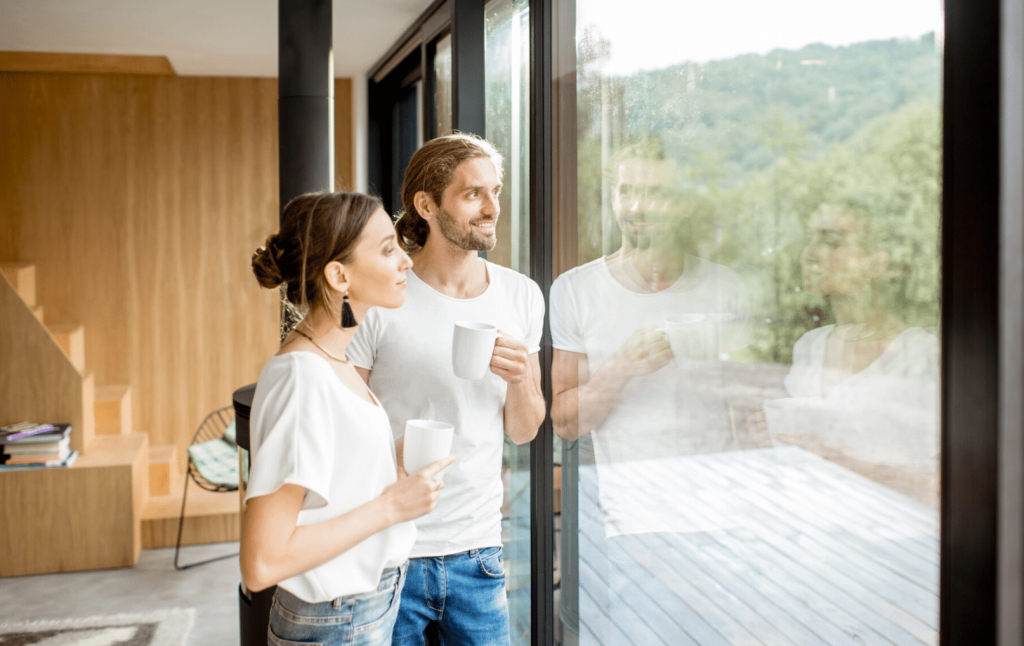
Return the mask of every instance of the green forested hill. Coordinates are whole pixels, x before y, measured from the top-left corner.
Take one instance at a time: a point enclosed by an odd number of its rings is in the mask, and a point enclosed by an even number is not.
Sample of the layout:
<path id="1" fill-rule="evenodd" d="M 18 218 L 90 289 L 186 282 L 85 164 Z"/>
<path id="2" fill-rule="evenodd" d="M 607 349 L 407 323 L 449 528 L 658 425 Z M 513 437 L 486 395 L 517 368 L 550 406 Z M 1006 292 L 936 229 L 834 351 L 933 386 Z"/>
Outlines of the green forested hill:
<path id="1" fill-rule="evenodd" d="M 939 108 L 941 52 L 936 49 L 933 33 L 916 40 L 869 41 L 839 48 L 815 43 L 796 51 L 776 50 L 764 55 L 751 54 L 701 65 L 686 64 L 618 79 L 627 128 L 634 134 L 650 131 L 668 134 L 667 147 L 682 160 L 709 153 L 730 163 L 730 175 L 766 168 L 779 153 L 779 148 L 796 147 L 804 157 L 812 157 L 829 149 L 832 144 L 848 140 L 873 119 L 891 113 L 910 103 L 923 103 Z"/>
<path id="2" fill-rule="evenodd" d="M 931 329 L 938 325 L 941 134 L 941 55 L 930 33 L 916 40 L 871 41 L 840 47 L 812 44 L 795 51 L 780 50 L 697 65 L 688 64 L 622 77 L 601 77 L 597 55 L 607 43 L 582 42 L 578 81 L 578 160 L 579 258 L 582 263 L 618 247 L 617 230 L 609 204 L 610 173 L 616 152 L 634 143 L 654 144 L 679 167 L 678 191 L 688 242 L 699 245 L 699 255 L 732 267 L 747 279 L 756 326 L 753 353 L 758 360 L 787 362 L 796 339 L 806 331 L 833 320 L 828 301 L 802 292 L 800 255 L 808 240 L 807 223 L 812 213 L 825 204 L 855 202 L 870 212 L 877 246 L 891 259 L 886 277 L 887 308 L 903 322 Z"/>

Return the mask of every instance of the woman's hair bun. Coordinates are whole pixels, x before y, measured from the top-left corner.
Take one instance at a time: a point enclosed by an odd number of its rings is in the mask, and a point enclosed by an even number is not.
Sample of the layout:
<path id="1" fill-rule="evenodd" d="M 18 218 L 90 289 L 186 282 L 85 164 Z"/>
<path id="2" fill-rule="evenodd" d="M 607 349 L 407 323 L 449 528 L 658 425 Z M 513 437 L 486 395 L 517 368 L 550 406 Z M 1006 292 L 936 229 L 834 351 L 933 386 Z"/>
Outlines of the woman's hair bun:
<path id="1" fill-rule="evenodd" d="M 284 282 L 278 262 L 283 252 L 277 246 L 277 234 L 269 236 L 264 247 L 258 248 L 253 254 L 251 263 L 254 275 L 261 286 L 269 289 L 278 287 Z"/>

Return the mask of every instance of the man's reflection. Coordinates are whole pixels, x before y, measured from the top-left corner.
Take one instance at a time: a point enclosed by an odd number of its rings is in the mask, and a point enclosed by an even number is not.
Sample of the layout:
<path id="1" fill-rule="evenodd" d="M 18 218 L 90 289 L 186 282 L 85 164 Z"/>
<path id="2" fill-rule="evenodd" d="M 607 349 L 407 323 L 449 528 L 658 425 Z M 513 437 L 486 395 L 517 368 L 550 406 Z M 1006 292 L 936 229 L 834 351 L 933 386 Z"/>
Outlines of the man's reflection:
<path id="1" fill-rule="evenodd" d="M 630 152 L 616 166 L 612 204 L 623 238 L 619 251 L 566 272 L 553 283 L 551 294 L 552 331 L 555 349 L 553 418 L 558 435 L 570 440 L 595 430 L 595 448 L 605 463 L 641 458 L 724 450 L 736 445 L 738 439 L 721 396 L 694 396 L 693 388 L 708 389 L 707 375 L 714 376 L 719 361 L 747 343 L 748 300 L 741 278 L 731 270 L 694 255 L 698 247 L 697 233 L 706 229 L 678 186 L 673 161 Z"/>
<path id="2" fill-rule="evenodd" d="M 650 577 L 658 568 L 648 562 L 654 534 L 711 530 L 729 521 L 685 513 L 688 491 L 666 490 L 665 475 L 652 465 L 666 465 L 674 457 L 742 448 L 746 443 L 744 417 L 731 410 L 728 381 L 723 375 L 724 360 L 748 343 L 748 297 L 740 277 L 732 270 L 695 255 L 709 228 L 691 199 L 679 189 L 674 162 L 632 149 L 614 167 L 613 209 L 623 237 L 620 250 L 564 273 L 552 284 L 550 308 L 554 350 L 552 419 L 558 436 L 570 441 L 591 433 L 598 478 L 601 538 L 594 539 L 581 501 L 580 520 L 581 546 L 608 543 L 613 617 L 617 599 L 628 597 L 637 577 Z"/>
<path id="3" fill-rule="evenodd" d="M 823 205 L 811 216 L 809 241 L 800 257 L 805 291 L 828 298 L 836 323 L 806 332 L 793 348 L 793 366 L 784 383 L 791 398 L 768 403 L 765 410 L 769 432 L 778 440 L 799 444 L 895 489 L 934 505 L 937 501 L 939 343 L 934 335 L 901 319 L 897 309 L 909 274 L 894 262 L 892 254 L 897 244 L 909 244 L 909 240 L 895 240 L 891 226 L 883 226 L 857 205 Z"/>

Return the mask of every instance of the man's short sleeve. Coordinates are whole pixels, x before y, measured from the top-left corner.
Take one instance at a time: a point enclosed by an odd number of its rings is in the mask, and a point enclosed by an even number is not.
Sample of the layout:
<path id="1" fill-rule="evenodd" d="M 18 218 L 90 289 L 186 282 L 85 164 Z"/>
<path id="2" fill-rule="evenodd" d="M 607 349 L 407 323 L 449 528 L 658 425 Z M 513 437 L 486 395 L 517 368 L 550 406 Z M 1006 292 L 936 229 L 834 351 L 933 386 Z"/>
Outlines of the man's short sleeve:
<path id="1" fill-rule="evenodd" d="M 545 306 L 543 296 L 539 287 L 535 281 L 529 280 L 528 301 L 528 331 L 525 341 L 528 347 L 529 354 L 533 354 L 539 352 L 543 333 Z"/>
<path id="2" fill-rule="evenodd" d="M 335 451 L 335 425 L 331 411 L 333 394 L 325 379 L 317 379 L 292 352 L 282 364 L 261 376 L 259 387 L 266 387 L 266 394 L 258 410 L 254 410 L 251 426 L 252 453 L 246 500 L 273 493 L 285 484 L 300 485 L 308 491 L 302 509 L 313 509 L 328 506 Z"/>
<path id="3" fill-rule="evenodd" d="M 372 307 L 367 313 L 357 330 L 355 335 L 347 347 L 346 354 L 355 367 L 371 370 L 375 361 L 377 345 L 381 323 L 381 319 L 376 307 Z"/>
<path id="4" fill-rule="evenodd" d="M 553 348 L 581 354 L 586 354 L 585 340 L 579 322 L 579 305 L 576 298 L 571 280 L 573 273 L 564 273 L 553 282 L 550 293 L 550 316 Z"/>

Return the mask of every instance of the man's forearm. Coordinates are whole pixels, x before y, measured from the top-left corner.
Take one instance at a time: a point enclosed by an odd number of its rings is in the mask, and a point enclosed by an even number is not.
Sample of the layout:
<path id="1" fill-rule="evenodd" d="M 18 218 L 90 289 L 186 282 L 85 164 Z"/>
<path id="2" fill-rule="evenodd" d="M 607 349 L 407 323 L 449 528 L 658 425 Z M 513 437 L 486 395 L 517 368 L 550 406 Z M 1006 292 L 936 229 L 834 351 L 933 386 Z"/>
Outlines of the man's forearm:
<path id="1" fill-rule="evenodd" d="M 504 409 L 504 429 L 507 436 L 516 444 L 523 444 L 533 440 L 536 436 L 546 414 L 546 406 L 543 394 L 534 378 L 529 375 L 519 382 L 508 384 Z"/>
<path id="2" fill-rule="evenodd" d="M 621 372 L 605 367 L 600 370 L 586 383 L 578 387 L 567 390 L 555 396 L 552 405 L 552 419 L 555 432 L 565 441 L 574 441 L 580 436 L 598 427 L 618 404 L 622 391 L 631 380 Z"/>

